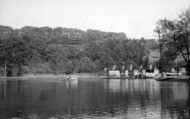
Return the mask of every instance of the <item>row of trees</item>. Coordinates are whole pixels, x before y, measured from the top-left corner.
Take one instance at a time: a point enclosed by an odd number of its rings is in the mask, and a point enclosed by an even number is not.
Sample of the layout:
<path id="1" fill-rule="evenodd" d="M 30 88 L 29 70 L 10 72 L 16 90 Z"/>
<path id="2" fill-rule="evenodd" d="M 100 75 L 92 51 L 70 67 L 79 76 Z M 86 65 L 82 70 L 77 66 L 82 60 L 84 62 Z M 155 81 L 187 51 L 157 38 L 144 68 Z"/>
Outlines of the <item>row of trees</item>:
<path id="1" fill-rule="evenodd" d="M 148 63 L 148 55 L 150 51 L 151 44 L 155 40 L 135 39 L 128 39 L 124 33 L 119 33 L 105 32 L 94 30 L 90 30 L 84 31 L 76 29 L 72 29 L 58 28 L 52 29 L 48 27 L 39 28 L 35 27 L 26 27 L 19 29 L 13 29 L 10 27 L 0 26 L 0 58 L 1 74 L 6 71 L 7 76 L 15 76 L 29 73 L 36 74 L 44 74 L 51 73 L 58 74 L 78 72 L 101 72 L 105 67 L 109 67 L 115 63 L 117 64 L 119 69 L 121 70 L 123 64 L 125 64 L 126 68 L 131 64 L 137 67 L 143 66 L 146 67 Z"/>

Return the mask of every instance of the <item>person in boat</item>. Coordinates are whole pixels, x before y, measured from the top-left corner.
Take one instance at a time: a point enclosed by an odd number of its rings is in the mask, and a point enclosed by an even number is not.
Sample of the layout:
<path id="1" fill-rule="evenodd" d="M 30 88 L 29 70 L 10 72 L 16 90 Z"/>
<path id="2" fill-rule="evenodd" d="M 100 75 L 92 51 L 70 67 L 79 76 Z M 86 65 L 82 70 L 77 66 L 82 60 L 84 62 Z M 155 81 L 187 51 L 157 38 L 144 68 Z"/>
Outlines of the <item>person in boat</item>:
<path id="1" fill-rule="evenodd" d="M 66 79 L 69 80 L 71 79 L 70 72 L 66 71 L 65 73 L 66 75 Z"/>
<path id="2" fill-rule="evenodd" d="M 67 74 L 66 77 L 67 80 L 71 80 L 69 79 L 71 78 L 69 74 Z"/>

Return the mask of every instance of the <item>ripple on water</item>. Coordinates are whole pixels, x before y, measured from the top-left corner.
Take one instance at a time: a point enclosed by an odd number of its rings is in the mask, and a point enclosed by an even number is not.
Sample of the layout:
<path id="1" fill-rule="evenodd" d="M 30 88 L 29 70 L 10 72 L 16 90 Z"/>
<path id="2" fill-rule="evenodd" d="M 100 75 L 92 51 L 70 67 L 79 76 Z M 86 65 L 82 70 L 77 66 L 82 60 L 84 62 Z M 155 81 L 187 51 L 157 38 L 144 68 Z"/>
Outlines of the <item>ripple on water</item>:
<path id="1" fill-rule="evenodd" d="M 53 81 L 48 80 L 46 83 L 45 79 L 42 81 L 7 81 L 6 83 L 2 81 L 0 83 L 0 118 L 31 119 L 55 119 L 82 118 L 107 119 L 169 119 L 174 118 L 189 119 L 189 107 L 188 102 L 190 101 L 189 96 L 189 86 L 185 83 L 176 83 L 166 82 L 168 83 L 157 82 L 153 80 L 117 80 L 111 81 L 108 80 L 104 81 L 100 80 L 94 81 L 81 80 L 77 82 Z M 21 112 L 17 113 L 18 109 Z"/>

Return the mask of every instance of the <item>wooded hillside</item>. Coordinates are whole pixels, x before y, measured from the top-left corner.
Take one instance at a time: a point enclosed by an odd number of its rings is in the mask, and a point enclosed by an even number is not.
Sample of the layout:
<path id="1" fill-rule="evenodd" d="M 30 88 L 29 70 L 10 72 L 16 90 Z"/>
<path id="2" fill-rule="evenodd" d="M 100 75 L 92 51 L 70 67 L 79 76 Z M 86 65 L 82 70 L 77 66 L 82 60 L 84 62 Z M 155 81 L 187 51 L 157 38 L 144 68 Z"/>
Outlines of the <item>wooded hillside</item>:
<path id="1" fill-rule="evenodd" d="M 98 72 L 103 71 L 104 67 L 108 67 L 114 63 L 121 67 L 125 62 L 126 66 L 132 64 L 136 67 L 142 66 L 146 68 L 149 62 L 150 58 L 149 54 L 153 51 L 150 49 L 158 43 L 153 39 L 129 39 L 124 33 L 106 32 L 95 30 L 90 29 L 85 31 L 79 29 L 65 28 L 58 27 L 53 29 L 49 27 L 31 27 L 27 26 L 20 29 L 14 29 L 10 27 L 4 26 L 0 26 L 0 59 L 1 73 L 2 75 L 6 66 L 7 74 L 9 76 L 15 76 L 29 73 L 36 74 L 45 74 L 49 73 L 58 74 L 62 74 L 66 72 L 72 73 L 87 72 Z"/>

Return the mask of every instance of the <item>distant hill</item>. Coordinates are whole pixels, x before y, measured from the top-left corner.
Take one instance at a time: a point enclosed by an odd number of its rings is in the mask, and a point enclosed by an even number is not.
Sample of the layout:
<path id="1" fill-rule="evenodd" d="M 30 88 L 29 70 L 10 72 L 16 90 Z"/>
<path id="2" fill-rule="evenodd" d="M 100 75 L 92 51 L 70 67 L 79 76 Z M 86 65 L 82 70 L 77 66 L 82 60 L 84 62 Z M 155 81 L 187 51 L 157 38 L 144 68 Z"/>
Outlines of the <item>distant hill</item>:
<path id="1" fill-rule="evenodd" d="M 126 35 L 123 33 L 107 32 L 103 32 L 103 31 L 88 29 L 90 30 L 84 31 L 79 29 L 69 28 L 65 28 L 59 27 L 55 28 L 47 27 L 40 27 L 26 26 L 19 29 L 14 29 L 10 27 L 0 25 L 0 33 L 1 37 L 3 37 L 7 36 L 11 33 L 13 33 L 17 34 L 21 36 L 28 36 L 33 39 L 40 40 L 44 40 L 49 43 L 67 44 L 72 45 L 84 43 L 90 41 L 101 41 L 107 39 L 117 39 L 115 40 L 123 39 L 127 39 Z"/>

